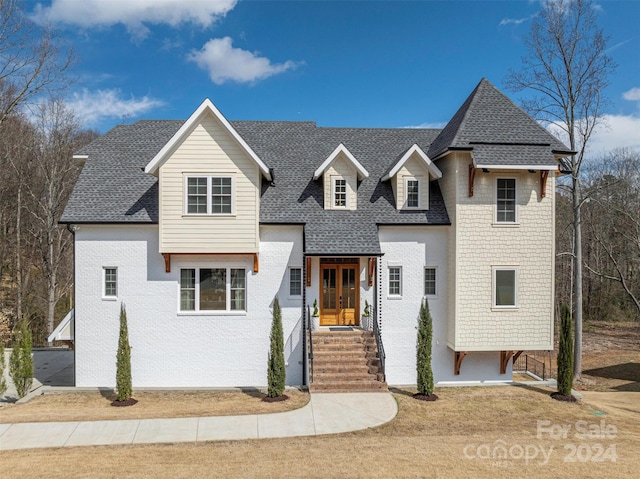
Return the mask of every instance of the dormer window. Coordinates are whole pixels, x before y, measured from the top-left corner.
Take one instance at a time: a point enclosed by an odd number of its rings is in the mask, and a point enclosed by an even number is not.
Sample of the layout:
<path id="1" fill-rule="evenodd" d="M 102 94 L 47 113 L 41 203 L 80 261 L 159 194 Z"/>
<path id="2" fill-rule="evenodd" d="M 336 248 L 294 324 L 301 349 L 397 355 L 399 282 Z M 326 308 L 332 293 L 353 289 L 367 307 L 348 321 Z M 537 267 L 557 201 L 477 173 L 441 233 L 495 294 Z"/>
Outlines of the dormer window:
<path id="1" fill-rule="evenodd" d="M 342 178 L 333 178 L 333 201 L 334 207 L 339 208 L 347 208 L 347 181 Z"/>
<path id="2" fill-rule="evenodd" d="M 442 173 L 418 145 L 415 144 L 405 151 L 397 161 L 391 165 L 380 181 L 391 181 L 392 186 L 398 210 L 429 210 L 429 180 L 442 178 Z"/>
<path id="3" fill-rule="evenodd" d="M 407 178 L 406 181 L 406 204 L 405 202 L 407 208 L 420 208 L 420 183 L 418 179 L 414 178 Z"/>
<path id="4" fill-rule="evenodd" d="M 324 197 L 324 209 L 328 210 L 332 209 L 341 210 L 357 210 L 357 194 L 358 182 L 367 178 L 369 174 L 344 145 L 340 144 L 315 171 L 313 178 L 315 180 L 322 178 Z"/>
<path id="5" fill-rule="evenodd" d="M 194 176 L 186 178 L 186 204 L 185 213 L 191 215 L 227 215 L 232 214 L 233 196 L 233 178 L 224 176 Z"/>

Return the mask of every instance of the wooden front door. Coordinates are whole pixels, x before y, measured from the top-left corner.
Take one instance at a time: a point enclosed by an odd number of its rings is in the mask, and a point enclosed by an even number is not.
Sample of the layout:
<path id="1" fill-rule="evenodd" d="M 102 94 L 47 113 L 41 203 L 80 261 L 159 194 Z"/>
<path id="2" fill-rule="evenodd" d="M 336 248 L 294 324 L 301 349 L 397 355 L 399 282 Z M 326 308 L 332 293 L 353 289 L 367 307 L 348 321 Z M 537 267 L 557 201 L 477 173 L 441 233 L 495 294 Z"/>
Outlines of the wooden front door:
<path id="1" fill-rule="evenodd" d="M 352 263 L 332 264 L 321 264 L 320 269 L 320 326 L 342 325 L 359 326 L 359 267 L 357 262 Z"/>

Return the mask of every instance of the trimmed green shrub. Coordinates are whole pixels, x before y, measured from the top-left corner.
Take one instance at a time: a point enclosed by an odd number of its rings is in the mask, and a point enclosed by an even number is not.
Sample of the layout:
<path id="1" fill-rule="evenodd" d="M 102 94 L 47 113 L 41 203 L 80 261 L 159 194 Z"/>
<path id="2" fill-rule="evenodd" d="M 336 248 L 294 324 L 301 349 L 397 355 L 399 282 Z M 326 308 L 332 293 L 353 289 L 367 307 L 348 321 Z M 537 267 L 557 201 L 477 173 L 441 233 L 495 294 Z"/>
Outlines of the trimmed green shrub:
<path id="1" fill-rule="evenodd" d="M 284 340 L 281 311 L 277 296 L 274 301 L 272 326 L 270 336 L 270 350 L 268 360 L 268 390 L 267 395 L 271 398 L 279 397 L 283 395 L 285 388 L 286 373 L 284 355 Z"/>
<path id="2" fill-rule="evenodd" d="M 432 368 L 432 342 L 433 334 L 432 321 L 427 300 L 424 300 L 421 305 L 419 323 L 418 329 L 416 366 L 417 370 L 417 384 L 418 394 L 429 396 L 433 395 L 434 387 L 434 380 Z"/>
<path id="3" fill-rule="evenodd" d="M 558 374 L 557 385 L 558 392 L 565 396 L 570 396 L 573 384 L 574 376 L 574 356 L 573 329 L 571 312 L 567 304 L 561 305 L 560 320 L 560 328 L 559 347 L 557 359 Z"/>
<path id="4" fill-rule="evenodd" d="M 121 303 L 120 318 L 120 327 L 116 366 L 116 400 L 121 402 L 130 400 L 132 396 L 132 388 L 131 365 L 130 348 L 128 334 L 127 318 L 125 305 Z"/>
<path id="5" fill-rule="evenodd" d="M 13 350 L 10 357 L 10 374 L 17 391 L 18 397 L 22 398 L 27 395 L 33 383 L 34 365 L 32 355 L 32 335 L 27 321 L 23 320 L 19 331 L 13 343 Z"/>

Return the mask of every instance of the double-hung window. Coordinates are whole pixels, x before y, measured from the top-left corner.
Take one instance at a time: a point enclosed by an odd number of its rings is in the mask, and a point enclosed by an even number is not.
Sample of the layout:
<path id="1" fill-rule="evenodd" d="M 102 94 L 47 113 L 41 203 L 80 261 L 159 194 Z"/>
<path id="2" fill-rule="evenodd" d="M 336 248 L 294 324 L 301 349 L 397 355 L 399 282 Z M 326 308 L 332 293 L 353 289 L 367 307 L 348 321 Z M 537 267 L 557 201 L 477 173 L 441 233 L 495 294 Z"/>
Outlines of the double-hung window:
<path id="1" fill-rule="evenodd" d="M 402 278 L 402 268 L 399 266 L 390 266 L 388 269 L 388 296 L 401 296 L 402 292 L 402 286 L 401 282 Z"/>
<path id="2" fill-rule="evenodd" d="M 218 176 L 191 176 L 186 178 L 186 214 L 209 215 L 232 214 L 233 210 L 233 181 L 232 177 Z"/>
<path id="3" fill-rule="evenodd" d="M 406 200 L 405 204 L 407 208 L 420 208 L 420 184 L 418 179 L 413 178 L 405 179 L 406 196 Z"/>
<path id="4" fill-rule="evenodd" d="M 496 185 L 496 222 L 501 223 L 516 223 L 516 180 L 513 178 L 498 178 Z"/>
<path id="5" fill-rule="evenodd" d="M 347 208 L 347 183 L 346 179 L 342 178 L 333 178 L 333 201 L 334 207 L 339 208 Z"/>
<path id="6" fill-rule="evenodd" d="M 517 272 L 515 268 L 501 267 L 493 269 L 494 296 L 493 301 L 493 307 L 498 308 L 513 308 L 517 307 Z"/>
<path id="7" fill-rule="evenodd" d="M 103 298 L 117 298 L 117 267 L 104 267 L 103 270 L 104 287 L 103 288 Z"/>
<path id="8" fill-rule="evenodd" d="M 436 267 L 425 267 L 424 272 L 424 296 L 435 296 L 437 291 L 436 286 Z"/>
<path id="9" fill-rule="evenodd" d="M 180 311 L 246 311 L 246 270 L 242 268 L 182 268 L 180 272 Z"/>
<path id="10" fill-rule="evenodd" d="M 289 296 L 302 296 L 302 268 L 289 268 Z"/>

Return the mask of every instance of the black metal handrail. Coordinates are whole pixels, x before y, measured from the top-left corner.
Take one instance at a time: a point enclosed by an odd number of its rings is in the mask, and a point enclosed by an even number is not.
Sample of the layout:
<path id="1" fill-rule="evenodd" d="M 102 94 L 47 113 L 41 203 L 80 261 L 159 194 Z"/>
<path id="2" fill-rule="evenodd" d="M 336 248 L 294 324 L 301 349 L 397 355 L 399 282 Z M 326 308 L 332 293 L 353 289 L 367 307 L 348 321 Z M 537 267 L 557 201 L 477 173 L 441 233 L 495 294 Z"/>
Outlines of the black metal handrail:
<path id="1" fill-rule="evenodd" d="M 308 343 L 309 347 L 308 354 L 308 364 L 309 384 L 313 383 L 313 375 L 314 377 L 313 368 L 313 357 L 314 359 L 313 350 L 312 330 L 313 330 L 311 311 L 309 306 L 307 306 L 307 319 L 306 324 L 308 332 Z"/>
<path id="2" fill-rule="evenodd" d="M 372 305 L 372 318 L 373 330 L 376 341 L 378 352 L 378 357 L 380 361 L 380 370 L 383 375 L 385 375 L 385 358 L 386 358 L 382 339 L 381 332 L 377 311 Z"/>

